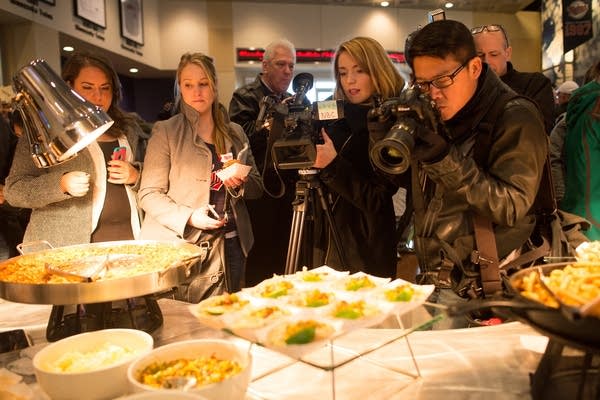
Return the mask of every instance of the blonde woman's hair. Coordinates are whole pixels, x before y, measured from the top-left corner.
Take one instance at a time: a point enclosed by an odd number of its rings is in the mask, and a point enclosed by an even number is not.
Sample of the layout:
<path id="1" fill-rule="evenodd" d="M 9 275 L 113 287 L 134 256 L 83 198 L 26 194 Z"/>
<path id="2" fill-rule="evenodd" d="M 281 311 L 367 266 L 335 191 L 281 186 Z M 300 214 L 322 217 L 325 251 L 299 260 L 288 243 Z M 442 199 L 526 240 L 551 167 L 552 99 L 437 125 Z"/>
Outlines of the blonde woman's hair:
<path id="1" fill-rule="evenodd" d="M 342 87 L 338 66 L 340 54 L 345 52 L 353 58 L 364 72 L 370 76 L 375 92 L 385 99 L 398 96 L 404 87 L 404 80 L 393 64 L 387 53 L 379 42 L 374 39 L 367 37 L 357 37 L 341 43 L 336 50 L 333 66 L 336 85 L 333 98 L 338 99 L 347 100 Z"/>
<path id="2" fill-rule="evenodd" d="M 218 154 L 223 154 L 230 150 L 225 148 L 225 143 L 227 139 L 231 141 L 231 137 L 229 123 L 229 119 L 225 107 L 219 103 L 218 97 L 216 69 L 212 58 L 200 52 L 192 53 L 189 52 L 182 55 L 176 72 L 175 89 L 175 105 L 177 111 L 181 111 L 180 75 L 183 68 L 190 64 L 198 65 L 205 73 L 209 81 L 209 86 L 215 95 L 211 110 L 211 114 L 213 118 L 215 128 L 213 132 L 213 140 Z"/>

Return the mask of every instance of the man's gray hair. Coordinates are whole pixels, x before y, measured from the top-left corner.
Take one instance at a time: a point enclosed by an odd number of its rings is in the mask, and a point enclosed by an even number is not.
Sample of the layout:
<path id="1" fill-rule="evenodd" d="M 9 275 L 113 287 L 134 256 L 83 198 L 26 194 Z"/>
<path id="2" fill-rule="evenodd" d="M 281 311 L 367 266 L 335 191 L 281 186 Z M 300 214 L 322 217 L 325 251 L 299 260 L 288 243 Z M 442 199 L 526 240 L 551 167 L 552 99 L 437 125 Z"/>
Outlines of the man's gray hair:
<path id="1" fill-rule="evenodd" d="M 290 51 L 293 54 L 294 64 L 296 60 L 296 54 L 295 47 L 289 40 L 285 39 L 278 39 L 268 44 L 263 55 L 263 61 L 267 61 L 271 60 L 274 54 L 276 49 L 280 48 L 284 48 Z"/>

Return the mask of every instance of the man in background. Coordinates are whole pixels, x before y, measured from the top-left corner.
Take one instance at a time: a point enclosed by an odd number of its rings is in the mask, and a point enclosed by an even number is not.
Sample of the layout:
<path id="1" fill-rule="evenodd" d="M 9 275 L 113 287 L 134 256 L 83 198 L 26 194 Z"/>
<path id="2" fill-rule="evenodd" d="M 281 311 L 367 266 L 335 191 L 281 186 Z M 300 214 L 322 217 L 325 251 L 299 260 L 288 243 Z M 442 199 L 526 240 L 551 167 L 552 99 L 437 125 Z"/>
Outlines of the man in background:
<path id="1" fill-rule="evenodd" d="M 566 112 L 568 103 L 572 93 L 580 86 L 575 82 L 571 80 L 567 80 L 560 85 L 559 86 L 556 91 L 555 125 L 557 123 L 556 119 Z"/>
<path id="2" fill-rule="evenodd" d="M 274 102 L 279 102 L 293 95 L 286 91 L 292 81 L 296 58 L 295 45 L 284 39 L 279 39 L 269 44 L 265 50 L 262 62 L 262 70 L 254 81 L 239 88 L 233 93 L 229 108 L 229 115 L 231 120 L 241 125 L 249 139 L 256 164 L 263 177 L 265 193 L 261 199 L 246 201 L 255 238 L 254 245 L 247 258 L 246 271 L 246 286 L 252 286 L 276 273 L 283 274 L 285 265 L 293 211 L 292 203 L 295 195 L 295 183 L 297 179 L 297 172 L 293 170 L 285 170 L 275 171 L 267 151 L 269 130 L 265 128 L 256 129 L 256 121 L 260 113 L 261 101 L 265 96 L 271 96 Z"/>
<path id="3" fill-rule="evenodd" d="M 565 194 L 561 204 L 562 209 L 585 218 L 590 222 L 591 228 L 585 233 L 589 240 L 600 240 L 600 175 L 597 168 L 600 162 L 600 76 L 596 78 L 574 91 L 568 104 L 566 116 L 567 130 L 564 143 L 566 158 Z"/>
<path id="4" fill-rule="evenodd" d="M 476 27 L 471 29 L 476 48 L 477 54 L 502 80 L 506 84 L 519 94 L 529 97 L 536 102 L 543 115 L 546 133 L 550 133 L 554 125 L 555 113 L 553 88 L 550 80 L 541 73 L 537 72 L 520 72 L 515 70 L 511 62 L 512 51 L 507 34 L 503 27 L 498 24 L 491 24 Z"/>

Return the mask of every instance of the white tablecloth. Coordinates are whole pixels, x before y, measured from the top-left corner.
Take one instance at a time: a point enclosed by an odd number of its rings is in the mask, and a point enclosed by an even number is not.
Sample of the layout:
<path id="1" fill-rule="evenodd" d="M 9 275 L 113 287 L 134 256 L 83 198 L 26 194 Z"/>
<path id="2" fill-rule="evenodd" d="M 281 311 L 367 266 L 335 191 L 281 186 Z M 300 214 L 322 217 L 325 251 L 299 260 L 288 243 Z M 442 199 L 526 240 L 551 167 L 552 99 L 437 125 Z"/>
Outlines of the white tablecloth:
<path id="1" fill-rule="evenodd" d="M 544 347 L 544 338 L 529 327 L 517 322 L 497 326 L 445 331 L 416 331 L 381 348 L 330 371 L 299 362 L 257 345 L 252 345 L 253 363 L 253 377 L 247 399 L 333 399 L 335 389 L 335 399 L 428 399 L 460 400 L 483 399 L 529 399 L 529 374 L 536 369 Z M 157 345 L 193 338 L 208 337 L 227 337 L 226 333 L 214 331 L 201 325 L 189 312 L 185 303 L 163 299 L 159 301 L 164 319 L 164 325 L 153 333 Z M 45 326 L 51 306 L 37 306 L 0 302 L 0 330 L 23 326 L 34 338 L 34 342 L 39 343 L 45 340 Z M 372 348 L 401 335 L 399 329 L 363 329 L 349 334 L 335 341 L 334 345 L 360 352 Z M 331 353 L 327 348 L 306 356 L 309 361 L 326 365 Z M 538 343 L 537 350 L 523 344 L 530 342 Z M 26 377 L 32 388 L 36 386 L 32 377 Z M 343 354 L 336 351 L 336 364 Z"/>

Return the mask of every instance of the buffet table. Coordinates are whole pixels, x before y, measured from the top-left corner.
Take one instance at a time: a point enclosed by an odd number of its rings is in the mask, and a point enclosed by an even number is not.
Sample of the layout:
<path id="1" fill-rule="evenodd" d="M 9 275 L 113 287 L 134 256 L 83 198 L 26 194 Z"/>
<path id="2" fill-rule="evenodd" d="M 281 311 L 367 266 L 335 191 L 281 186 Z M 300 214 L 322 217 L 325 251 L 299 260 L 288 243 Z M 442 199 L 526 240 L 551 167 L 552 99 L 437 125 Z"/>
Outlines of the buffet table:
<path id="1" fill-rule="evenodd" d="M 352 332 L 334 341 L 335 346 L 345 349 L 334 357 L 347 357 L 348 351 L 364 352 L 368 349 L 378 348 L 367 355 L 357 358 L 334 369 L 318 368 L 303 362 L 299 362 L 260 346 L 246 342 L 253 354 L 252 379 L 247 399 L 305 399 L 309 398 L 330 399 L 340 399 L 473 399 L 477 398 L 514 399 L 530 398 L 529 374 L 535 370 L 545 347 L 546 339 L 524 324 L 513 322 L 497 326 L 443 331 L 415 331 L 404 337 L 400 329 L 363 329 Z M 165 323 L 153 333 L 156 346 L 188 339 L 211 337 L 228 337 L 226 333 L 202 326 L 188 311 L 189 304 L 162 298 L 159 302 Z M 23 326 L 33 340 L 34 348 L 42 346 L 45 341 L 45 327 L 51 306 L 17 304 L 0 300 L 0 331 Z M 325 348 L 307 356 L 306 360 L 313 364 L 324 362 L 332 355 Z M 31 358 L 31 351 L 0 357 L 0 367 L 5 367 L 16 358 Z M 36 398 L 46 398 L 37 387 L 34 376 L 24 374 L 24 381 L 33 388 Z"/>

